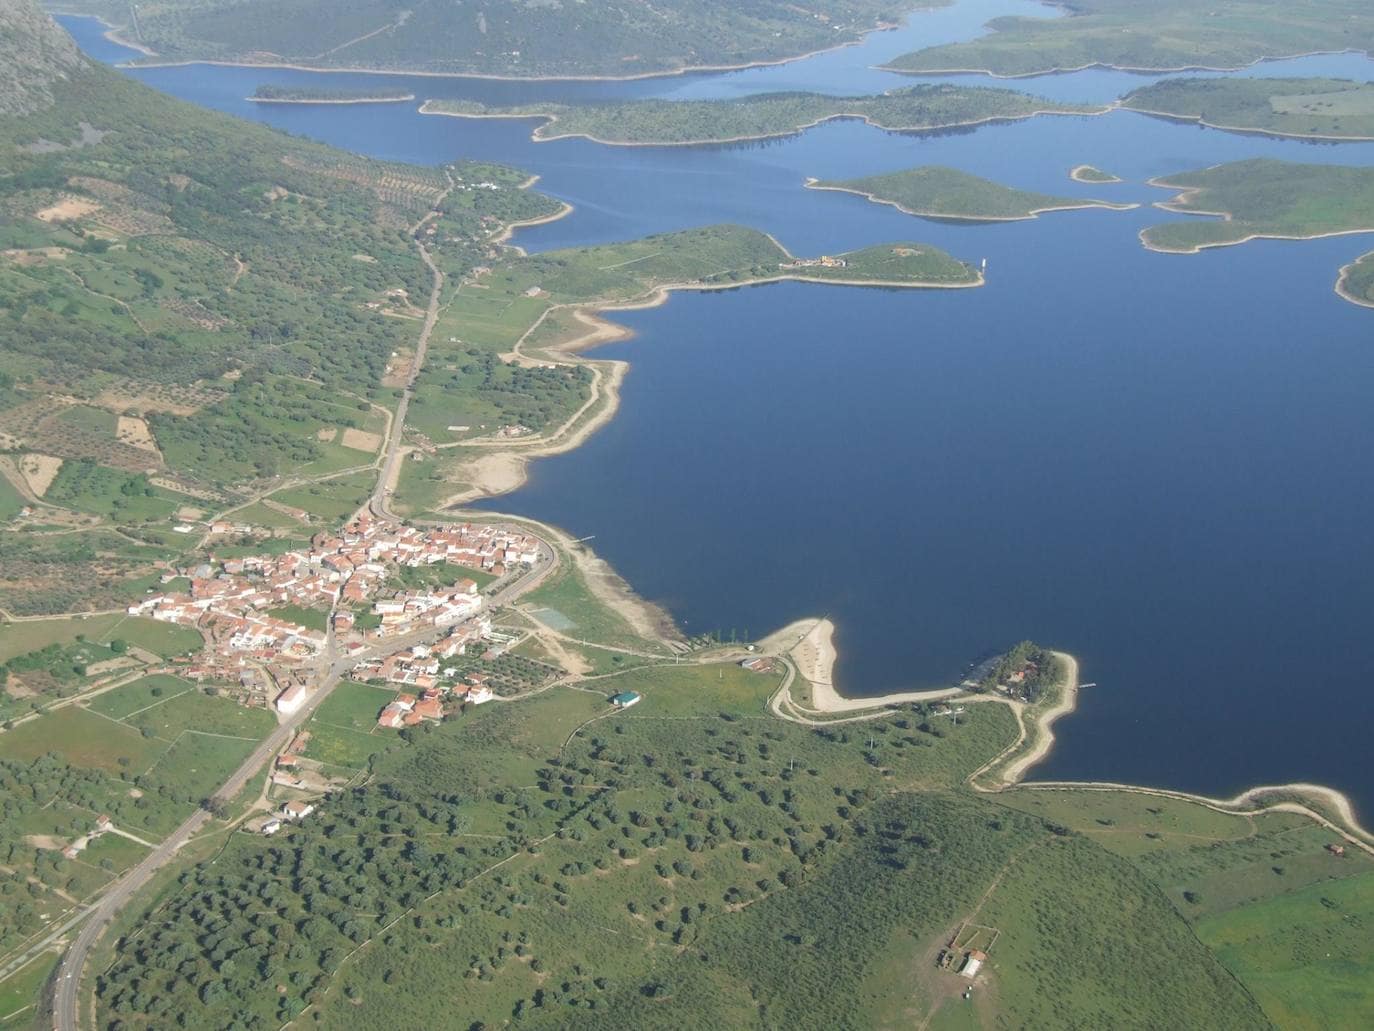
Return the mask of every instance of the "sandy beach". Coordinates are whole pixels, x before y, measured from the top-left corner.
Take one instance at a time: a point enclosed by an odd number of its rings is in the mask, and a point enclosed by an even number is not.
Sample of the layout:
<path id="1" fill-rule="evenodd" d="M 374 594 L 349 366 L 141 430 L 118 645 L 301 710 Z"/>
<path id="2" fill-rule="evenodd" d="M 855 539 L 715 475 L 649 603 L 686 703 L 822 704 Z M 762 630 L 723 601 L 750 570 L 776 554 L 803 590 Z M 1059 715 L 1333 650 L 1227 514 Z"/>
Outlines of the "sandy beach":
<path id="1" fill-rule="evenodd" d="M 833 641 L 834 625 L 828 618 L 811 621 L 811 626 L 787 654 L 796 666 L 799 675 L 811 684 L 811 705 L 803 705 L 793 699 L 792 704 L 801 710 L 824 714 L 849 713 L 907 703 L 945 699 L 963 693 L 960 687 L 892 693 L 878 696 L 848 698 L 840 694 L 833 685 L 833 669 L 837 656 Z M 776 641 L 804 626 L 807 621 L 792 624 L 765 640 Z"/>
<path id="2" fill-rule="evenodd" d="M 1374 302 L 1352 294 L 1348 288 L 1348 279 L 1355 266 L 1366 260 L 1374 261 L 1374 252 L 1370 252 L 1354 262 L 1342 267 L 1334 288 L 1336 294 L 1347 302 L 1368 308 L 1374 308 Z"/>
<path id="3" fill-rule="evenodd" d="M 1092 165 L 1080 164 L 1071 169 L 1069 175 L 1071 179 L 1077 182 L 1095 185 L 1118 183 L 1123 181 L 1120 177 L 1104 172 Z M 1089 172 L 1097 172 L 1111 177 L 1106 179 L 1094 179 L 1086 177 Z"/>

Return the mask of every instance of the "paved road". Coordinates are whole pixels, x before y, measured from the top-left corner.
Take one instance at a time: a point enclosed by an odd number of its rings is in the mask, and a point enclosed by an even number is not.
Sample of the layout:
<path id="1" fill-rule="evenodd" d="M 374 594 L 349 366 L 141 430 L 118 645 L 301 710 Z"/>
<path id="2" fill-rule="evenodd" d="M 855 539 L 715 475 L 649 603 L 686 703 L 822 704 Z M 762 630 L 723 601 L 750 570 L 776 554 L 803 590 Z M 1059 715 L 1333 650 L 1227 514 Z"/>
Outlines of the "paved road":
<path id="1" fill-rule="evenodd" d="M 85 964 L 96 942 L 121 909 L 211 818 L 209 813 L 199 808 L 135 867 L 120 878 L 101 899 L 86 910 L 91 916 L 67 951 L 58 970 L 54 997 L 54 1026 L 60 1031 L 79 1030 L 79 991 Z M 265 739 L 217 791 L 216 797 L 227 801 L 235 797 L 275 754 L 281 751 L 352 667 L 368 658 L 384 655 L 438 636 L 443 630 L 433 628 L 387 641 L 384 646 L 347 658 L 338 658 L 332 635 L 325 655 L 330 664 L 319 685 L 299 711 L 287 718 Z M 415 240 L 422 259 L 433 275 L 431 296 L 409 376 L 392 421 L 392 433 L 379 472 L 378 483 L 368 504 L 379 517 L 394 518 L 389 511 L 389 488 L 400 457 L 406 413 L 438 315 L 444 277 L 420 239 Z M 488 607 L 507 605 L 540 583 L 559 566 L 557 550 L 541 539 L 537 564 L 488 597 Z M 434 212 L 412 228 L 416 234 Z M 84 912 L 63 927 L 64 933 Z M 434 204 L 437 210 L 447 192 Z"/>
<path id="2" fill-rule="evenodd" d="M 414 386 L 423 367 L 431 334 L 437 322 L 445 277 L 421 239 L 417 235 L 415 242 L 422 260 L 432 274 L 432 287 L 424 321 L 406 383 L 391 422 L 391 433 L 380 468 L 379 477 L 369 505 L 376 516 L 392 518 L 389 506 L 389 496 L 400 458 L 408 406 L 414 394 Z M 449 176 L 449 186 L 435 203 L 434 210 L 412 228 L 412 234 L 418 234 L 423 226 L 436 215 L 444 199 L 454 186 Z"/>
<path id="3" fill-rule="evenodd" d="M 212 817 L 200 808 L 109 889 L 102 898 L 63 927 L 63 933 L 89 912 L 90 918 L 66 952 L 56 976 L 54 1026 L 60 1031 L 78 1031 L 81 975 L 92 948 L 120 910 Z M 349 671 L 360 662 L 383 656 L 438 637 L 448 628 L 430 628 L 387 640 L 384 644 L 351 657 L 335 657 L 332 641 L 328 652 L 331 662 L 317 689 L 306 700 L 301 709 L 284 720 L 251 754 L 217 791 L 215 797 L 227 801 L 235 797 L 275 754 L 282 750 Z M 540 561 L 488 598 L 488 606 L 508 604 L 543 581 L 558 565 L 556 550 L 540 539 Z"/>

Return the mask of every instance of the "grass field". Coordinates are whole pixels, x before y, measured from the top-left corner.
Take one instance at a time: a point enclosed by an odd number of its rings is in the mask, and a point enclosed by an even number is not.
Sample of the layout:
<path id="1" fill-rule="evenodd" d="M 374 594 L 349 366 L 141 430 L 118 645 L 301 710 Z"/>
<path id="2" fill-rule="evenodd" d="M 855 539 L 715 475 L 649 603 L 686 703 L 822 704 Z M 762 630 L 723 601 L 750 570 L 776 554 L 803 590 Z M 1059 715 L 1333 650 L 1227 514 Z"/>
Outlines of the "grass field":
<path id="1" fill-rule="evenodd" d="M 357 510 L 367 498 L 375 484 L 376 474 L 369 471 L 337 477 L 313 485 L 279 491 L 270 496 L 272 500 L 291 507 L 301 509 L 328 522 L 339 521 Z M 355 451 L 353 465 L 363 464 L 367 457 Z M 237 517 L 253 522 L 257 520 L 240 512 Z M 268 508 L 266 511 L 280 519 L 286 518 Z M 275 523 L 271 525 L 290 525 Z"/>
<path id="2" fill-rule="evenodd" d="M 0 736 L 0 758 L 30 760 L 49 753 L 55 753 L 74 766 L 98 769 L 116 775 L 123 771 L 137 773 L 147 769 L 167 744 L 144 737 L 134 728 L 100 716 L 76 706 L 69 706 L 21 724 Z"/>
<path id="3" fill-rule="evenodd" d="M 44 985 L 59 959 L 58 954 L 49 952 L 40 955 L 5 981 L 0 982 L 0 1028 L 4 1031 L 17 1031 L 31 1029 L 35 1015 L 33 1007 L 40 989 Z"/>
<path id="4" fill-rule="evenodd" d="M 117 637 L 167 659 L 202 647 L 203 638 L 193 629 L 139 617 L 131 617 L 118 613 L 98 616 L 36 620 L 0 625 L 0 663 L 19 655 L 52 644 L 69 644 L 82 637 L 102 645 Z"/>
<path id="5" fill-rule="evenodd" d="M 103 693 L 88 701 L 87 707 L 92 711 L 116 720 L 123 720 L 139 712 L 161 704 L 180 694 L 198 690 L 191 682 L 170 675 L 152 675 Z"/>
<path id="6" fill-rule="evenodd" d="M 0 521 L 7 521 L 13 519 L 27 503 L 24 498 L 7 478 L 0 476 Z"/>
<path id="7" fill-rule="evenodd" d="M 277 618 L 296 625 L 322 632 L 327 631 L 329 616 L 329 612 L 323 609 L 309 608 L 293 604 L 268 610 L 268 614 Z"/>
<path id="8" fill-rule="evenodd" d="M 1197 921 L 1196 934 L 1251 991 L 1275 1025 L 1290 1030 L 1372 1026 L 1374 1018 L 1374 944 L 1374 872 L 1367 871 L 1361 875 L 1319 884 Z"/>

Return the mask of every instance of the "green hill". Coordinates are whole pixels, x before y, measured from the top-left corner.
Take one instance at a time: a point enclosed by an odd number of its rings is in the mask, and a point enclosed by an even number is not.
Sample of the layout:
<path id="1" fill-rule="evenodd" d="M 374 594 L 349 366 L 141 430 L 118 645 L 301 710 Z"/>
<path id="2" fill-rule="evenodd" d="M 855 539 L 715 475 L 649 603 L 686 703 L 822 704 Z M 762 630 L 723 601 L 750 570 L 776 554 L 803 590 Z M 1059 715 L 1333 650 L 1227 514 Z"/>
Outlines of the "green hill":
<path id="1" fill-rule="evenodd" d="M 1185 252 L 1240 243 L 1259 237 L 1302 239 L 1345 233 L 1374 232 L 1374 168 L 1292 163 L 1268 159 L 1254 159 L 1224 164 L 1196 172 L 1182 173 L 1153 181 L 1153 185 L 1182 191 L 1174 198 L 1160 205 L 1181 212 L 1222 217 L 1168 223 L 1148 228 L 1141 236 L 1152 249 Z"/>
<path id="2" fill-rule="evenodd" d="M 61 84 L 87 76 L 93 70 L 70 37 L 28 0 L 0 0 L 0 106 L 0 116 L 26 115 L 50 107 L 54 101 L 54 92 Z"/>
<path id="3" fill-rule="evenodd" d="M 1098 114 L 1105 108 L 1062 103 L 1012 90 L 925 84 L 878 95 L 847 97 L 801 92 L 759 94 L 737 99 L 693 101 L 646 100 L 604 104 L 572 105 L 541 104 L 500 107 L 462 100 L 429 100 L 422 109 L 424 113 L 468 117 L 542 118 L 548 121 L 534 130 L 533 137 L 537 142 L 582 135 L 603 143 L 629 145 L 718 143 L 789 135 L 831 119 L 861 119 L 883 130 L 919 131 L 1030 117 L 1037 114 Z"/>
<path id="4" fill-rule="evenodd" d="M 1133 110 L 1191 120 L 1218 128 L 1256 131 L 1274 135 L 1342 139 L 1374 139 L 1374 84 L 1335 79 L 1274 78 L 1166 79 L 1135 91 L 1122 98 L 1122 105 Z"/>
<path id="5" fill-rule="evenodd" d="M 930 47 L 899 57 L 888 64 L 892 70 L 915 73 L 981 69 L 1002 76 L 1029 75 L 1101 65 L 1137 70 L 1177 70 L 1197 68 L 1239 68 L 1260 60 L 1324 51 L 1368 51 L 1374 48 L 1374 10 L 1362 0 L 1217 0 L 1203 4 L 1190 0 L 1074 0 L 1063 17 L 999 17 L 988 24 L 993 31 L 970 41 Z"/>

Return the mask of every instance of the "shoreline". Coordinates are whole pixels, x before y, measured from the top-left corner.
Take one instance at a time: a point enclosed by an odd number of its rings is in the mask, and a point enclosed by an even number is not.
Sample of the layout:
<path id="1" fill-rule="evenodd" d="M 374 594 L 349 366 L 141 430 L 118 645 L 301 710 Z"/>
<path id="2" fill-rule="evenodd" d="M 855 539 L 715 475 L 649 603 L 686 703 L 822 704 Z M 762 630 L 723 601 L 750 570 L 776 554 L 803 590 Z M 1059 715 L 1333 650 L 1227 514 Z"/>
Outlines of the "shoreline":
<path id="1" fill-rule="evenodd" d="M 833 638 L 835 626 L 827 617 L 816 621 L 800 640 L 785 655 L 794 662 L 799 676 L 811 685 L 811 697 L 809 706 L 789 697 L 790 704 L 801 711 L 825 715 L 849 713 L 900 704 L 949 698 L 965 692 L 961 687 L 942 688 L 899 692 L 867 697 L 850 697 L 840 694 L 833 684 L 833 669 L 838 657 Z M 799 621 L 770 636 L 770 640 L 786 635 L 809 621 Z"/>
<path id="2" fill-rule="evenodd" d="M 155 51 L 141 43 L 130 40 L 121 34 L 129 26 L 115 26 L 100 15 L 87 12 L 75 12 L 45 7 L 42 8 L 49 16 L 56 17 L 90 18 L 105 27 L 102 34 L 103 38 L 117 45 L 131 49 L 150 57 L 158 56 Z"/>
<path id="3" fill-rule="evenodd" d="M 898 201 L 882 198 L 862 190 L 836 185 L 822 185 L 820 180 L 809 178 L 804 182 L 804 189 L 843 193 L 859 196 L 872 203 L 894 207 L 902 213 L 916 217 L 978 223 L 1015 222 L 1037 219 L 1041 214 L 1059 211 L 1093 209 L 1120 211 L 1132 210 L 1140 207 L 1140 203 L 1118 203 L 1093 200 L 1032 209 L 1027 215 L 1007 216 L 954 215 L 908 209 Z"/>
<path id="4" fill-rule="evenodd" d="M 1147 235 L 1153 227 L 1142 228 L 1137 235 L 1145 249 L 1159 253 L 1192 255 L 1206 250 L 1239 245 L 1259 239 L 1287 241 L 1302 241 L 1374 233 L 1374 224 L 1367 228 L 1350 229 L 1298 235 L 1258 231 L 1236 239 L 1201 243 L 1187 248 L 1157 246 L 1148 239 Z M 1227 223 L 1234 222 L 1234 216 L 1231 212 L 1196 209 L 1185 206 L 1191 198 L 1205 191 L 1206 187 L 1186 186 L 1157 177 L 1146 181 L 1147 186 L 1180 191 L 1167 201 L 1157 201 L 1151 206 L 1170 212 L 1218 219 Z M 1206 171 L 1219 166 L 1210 166 Z M 1337 288 L 1341 284 L 1338 277 Z"/>
<path id="5" fill-rule="evenodd" d="M 998 79 L 1022 79 L 1056 75 L 1066 75 L 1091 70 L 1104 70 L 1146 75 L 1167 75 L 1188 72 L 1210 72 L 1223 73 L 1243 71 L 1265 64 L 1321 56 L 1359 55 L 1372 56 L 1370 51 L 1353 48 L 1318 50 L 1278 56 L 1262 56 L 1242 64 L 1224 67 L 1195 64 L 1176 67 L 1140 67 L 1095 61 L 1072 67 L 1055 66 L 1034 71 L 1013 73 L 1000 73 L 984 68 L 903 69 L 888 65 L 874 66 L 876 70 L 911 76 L 937 76 L 971 74 L 983 75 Z M 1066 4 L 1054 4 L 1063 8 Z"/>
<path id="6" fill-rule="evenodd" d="M 1109 105 L 1095 111 L 1071 111 L 1046 108 L 1015 115 L 993 115 L 978 119 L 947 123 L 938 126 L 906 127 L 883 125 L 867 115 L 839 113 L 824 116 L 794 128 L 775 132 L 719 138 L 667 141 L 649 141 L 607 140 L 586 132 L 570 132 L 547 135 L 543 132 L 558 122 L 560 116 L 554 112 L 501 114 L 452 112 L 432 109 L 428 106 L 436 101 L 428 99 L 418 108 L 418 114 L 470 119 L 540 120 L 544 123 L 533 130 L 530 137 L 533 142 L 545 143 L 568 139 L 585 139 L 599 145 L 619 147 L 686 147 L 719 146 L 790 138 L 832 121 L 841 120 L 861 121 L 870 127 L 886 132 L 910 134 L 935 133 L 947 130 L 1021 121 L 1043 116 L 1070 116 L 1095 117 L 1111 113 L 1115 108 Z"/>
<path id="7" fill-rule="evenodd" d="M 1266 136 L 1274 138 L 1318 141 L 1323 142 L 1374 142 L 1374 136 L 1364 135 L 1334 135 L 1318 133 L 1303 133 L 1253 127 L 1231 126 L 1207 121 L 1203 115 L 1189 115 L 1131 106 L 1123 101 L 1118 104 L 1120 109 L 1158 118 L 1203 126 L 1219 131 Z"/>
<path id="8" fill-rule="evenodd" d="M 1338 279 L 1333 288 L 1335 293 L 1342 299 L 1350 303 L 1363 307 L 1374 309 L 1374 301 L 1353 295 L 1346 287 L 1351 271 L 1362 262 L 1368 260 L 1374 263 L 1374 250 L 1339 269 Z"/>
<path id="9" fill-rule="evenodd" d="M 416 100 L 414 93 L 402 96 L 390 97 L 365 97 L 345 99 L 309 99 L 260 97 L 251 95 L 244 98 L 248 102 L 263 104 L 333 105 L 402 103 Z"/>
<path id="10" fill-rule="evenodd" d="M 222 59 L 187 59 L 163 61 L 135 61 L 122 62 L 115 67 L 136 69 L 147 68 L 183 67 L 200 64 L 225 67 L 270 68 L 324 74 L 361 74 L 456 79 L 470 79 L 509 82 L 627 82 L 661 78 L 672 78 L 698 74 L 723 73 L 790 64 L 861 44 L 873 33 L 895 30 L 902 22 L 883 22 L 860 32 L 857 38 L 792 56 L 726 65 L 688 65 L 677 68 L 619 76 L 609 75 L 535 75 L 525 76 L 475 72 L 444 72 L 347 66 L 323 67 L 291 62 L 262 62 Z M 145 46 L 113 40 L 152 57 L 160 56 Z M 71 14 L 77 17 L 96 17 L 88 14 Z"/>
<path id="11" fill-rule="evenodd" d="M 528 464 L 535 459 L 556 456 L 575 449 L 612 420 L 620 407 L 619 391 L 631 364 L 620 360 L 588 359 L 596 375 L 593 394 L 570 418 L 548 436 L 525 441 L 480 438 L 439 445 L 439 449 L 495 449 L 485 454 L 471 456 L 455 468 L 467 488 L 443 498 L 435 507 L 444 511 L 484 498 L 492 498 L 515 491 L 528 482 Z M 790 281 L 822 285 L 894 289 L 969 289 L 986 285 L 982 273 L 975 270 L 976 280 L 963 283 L 941 283 L 918 281 L 821 279 L 789 274 L 725 284 L 666 283 L 637 299 L 599 303 L 559 305 L 547 309 L 514 346 L 511 354 L 523 359 L 523 345 L 531 333 L 554 311 L 571 311 L 572 316 L 589 328 L 571 339 L 540 347 L 546 352 L 570 357 L 600 345 L 633 339 L 633 332 L 603 316 L 609 312 L 647 310 L 667 304 L 673 292 L 730 290 Z M 551 221 L 560 216 L 551 216 L 537 221 Z"/>
<path id="12" fill-rule="evenodd" d="M 1035 739 L 1029 751 L 1015 758 L 999 771 L 999 777 L 1004 785 L 1015 785 L 1023 780 L 1027 771 L 1045 759 L 1052 751 L 1057 738 L 1052 726 L 1063 717 L 1074 712 L 1077 708 L 1080 682 L 1080 667 L 1076 657 L 1066 652 L 1054 651 L 1054 655 L 1065 665 L 1065 680 L 1056 703 L 1032 720 Z M 1017 719 L 1025 731 L 1024 713 L 1030 706 L 1017 707 Z M 1012 747 L 1012 751 L 1020 747 L 1024 739 L 1023 735 Z M 993 765 L 1003 757 L 998 756 Z M 984 771 L 979 769 L 974 776 Z"/>
<path id="13" fill-rule="evenodd" d="M 1071 169 L 1069 175 L 1070 179 L 1076 182 L 1094 185 L 1114 184 L 1124 182 L 1120 177 L 1106 172 L 1096 166 L 1085 164 L 1080 164 Z M 1083 177 L 1090 171 L 1097 172 L 1110 178 L 1096 180 Z"/>

